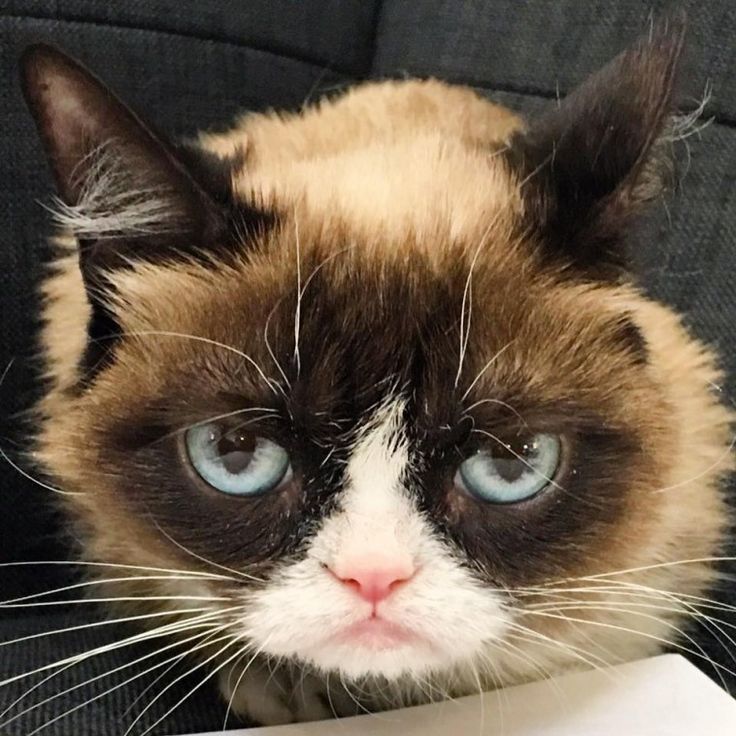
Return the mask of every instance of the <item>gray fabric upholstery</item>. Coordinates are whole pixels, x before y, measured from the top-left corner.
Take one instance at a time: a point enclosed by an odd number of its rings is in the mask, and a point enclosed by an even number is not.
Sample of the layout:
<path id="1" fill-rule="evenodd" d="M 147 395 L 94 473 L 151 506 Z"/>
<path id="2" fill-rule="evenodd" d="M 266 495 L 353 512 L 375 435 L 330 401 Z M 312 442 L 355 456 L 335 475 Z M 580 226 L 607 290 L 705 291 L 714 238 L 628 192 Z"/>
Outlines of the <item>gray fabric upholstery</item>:
<path id="1" fill-rule="evenodd" d="M 433 76 L 470 84 L 490 97 L 525 112 L 534 113 L 606 61 L 645 29 L 650 9 L 661 10 L 667 3 L 644 0 L 596 1 L 493 0 L 461 2 L 454 0 L 299 0 L 209 0 L 205 3 L 186 0 L 7 0 L 0 5 L 0 331 L 0 376 L 11 358 L 15 358 L 0 389 L 0 445 L 22 464 L 23 422 L 19 413 L 30 405 L 39 388 L 33 358 L 37 311 L 35 291 L 46 255 L 43 235 L 49 231 L 48 217 L 38 202 L 49 200 L 51 180 L 17 83 L 16 60 L 23 46 L 37 40 L 53 41 L 86 62 L 127 99 L 165 130 L 178 134 L 223 125 L 240 109 L 292 108 L 354 79 L 406 75 Z M 634 246 L 646 289 L 682 310 L 697 333 L 720 349 L 728 375 L 726 394 L 736 396 L 736 287 L 732 276 L 736 263 L 736 7 L 732 0 L 689 0 L 690 60 L 684 103 L 692 108 L 709 81 L 713 86 L 712 124 L 691 140 L 687 175 L 681 192 L 655 213 Z M 47 722 L 47 734 L 119 734 L 140 709 L 125 710 L 160 671 L 155 671 L 51 724 L 50 719 L 98 695 L 135 672 L 135 666 L 87 684 L 5 726 L 0 715 L 0 734 L 25 734 Z M 48 492 L 26 480 L 5 463 L 0 463 L 0 561 L 63 558 L 67 553 L 62 524 L 53 514 Z M 113 625 L 42 637 L 0 649 L 0 680 L 130 633 Z M 94 621 L 100 614 L 87 606 L 0 611 L 0 641 Z M 154 730 L 159 734 L 221 728 L 225 710 L 205 687 Z M 68 669 L 27 697 L 29 705 L 146 654 L 125 648 Z M 49 588 L 68 579 L 68 571 L 41 566 L 0 569 L 0 599 Z M 0 689 L 0 712 L 35 682 L 26 679 Z M 187 690 L 184 679 L 151 710 L 160 716 Z M 703 646 L 726 665 L 729 660 L 712 636 L 700 631 Z"/>

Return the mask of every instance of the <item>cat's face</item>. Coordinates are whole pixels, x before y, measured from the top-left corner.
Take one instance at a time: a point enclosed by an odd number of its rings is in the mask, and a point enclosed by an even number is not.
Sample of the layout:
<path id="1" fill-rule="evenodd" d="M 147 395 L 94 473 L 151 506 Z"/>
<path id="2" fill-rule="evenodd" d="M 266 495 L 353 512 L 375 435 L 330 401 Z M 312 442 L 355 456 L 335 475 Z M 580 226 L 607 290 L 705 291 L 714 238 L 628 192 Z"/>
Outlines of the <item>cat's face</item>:
<path id="1" fill-rule="evenodd" d="M 166 147 L 79 68 L 45 48 L 29 59 L 27 89 L 55 161 L 67 219 L 82 240 L 81 270 L 90 298 L 89 342 L 76 386 L 69 388 L 45 425 L 40 456 L 64 483 L 82 493 L 72 504 L 86 530 L 88 553 L 105 560 L 222 573 L 222 579 L 160 586 L 185 598 L 210 597 L 255 650 L 355 676 L 422 673 L 488 657 L 494 644 L 515 633 L 527 597 L 560 580 L 655 563 L 672 531 L 659 489 L 692 467 L 678 456 L 678 416 L 658 365 L 665 346 L 646 330 L 646 301 L 621 283 L 623 227 L 652 182 L 651 148 L 665 120 L 678 39 L 657 38 L 622 58 L 506 148 L 464 149 L 458 167 L 472 157 L 494 182 L 492 207 L 463 212 L 462 226 L 415 231 L 382 224 L 379 212 L 371 238 L 344 213 L 315 210 L 307 200 L 270 193 L 265 214 L 249 189 L 232 183 L 248 176 L 247 158 L 217 162 L 231 177 L 217 179 L 201 156 Z M 120 209 L 116 221 L 104 207 L 112 193 Z M 90 139 L 105 150 L 90 157 Z"/>
<path id="2" fill-rule="evenodd" d="M 438 667 L 480 653 L 483 642 L 502 637 L 514 615 L 514 589 L 637 563 L 629 539 L 653 512 L 651 489 L 661 482 L 663 461 L 672 452 L 666 404 L 647 374 L 645 354 L 607 290 L 563 283 L 555 286 L 529 265 L 522 282 L 517 265 L 505 268 L 495 244 L 475 264 L 471 296 L 463 300 L 472 258 L 433 272 L 420 257 L 413 264 L 372 261 L 347 253 L 329 263 L 309 253 L 315 247 L 302 227 L 299 246 L 303 290 L 299 305 L 293 229 L 269 246 L 291 254 L 277 270 L 269 257 L 239 265 L 229 274 L 203 269 L 153 266 L 125 276 L 130 304 L 120 312 L 123 336 L 114 359 L 56 428 L 74 434 L 80 485 L 94 489 L 95 535 L 117 538 L 131 559 L 165 561 L 164 567 L 200 565 L 197 557 L 260 579 L 222 585 L 227 607 L 243 602 L 242 633 L 271 654 L 297 657 L 354 674 Z"/>

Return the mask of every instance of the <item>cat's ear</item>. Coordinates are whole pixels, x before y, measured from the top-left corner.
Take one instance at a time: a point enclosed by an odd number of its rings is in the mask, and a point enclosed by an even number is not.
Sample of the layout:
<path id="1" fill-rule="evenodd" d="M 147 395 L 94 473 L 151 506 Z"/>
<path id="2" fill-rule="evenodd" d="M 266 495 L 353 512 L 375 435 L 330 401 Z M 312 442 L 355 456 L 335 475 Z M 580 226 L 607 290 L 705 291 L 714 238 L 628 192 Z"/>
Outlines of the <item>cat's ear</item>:
<path id="1" fill-rule="evenodd" d="M 628 224 L 644 203 L 658 195 L 669 173 L 670 164 L 663 138 L 671 118 L 677 67 L 683 44 L 684 17 L 657 23 L 648 35 L 616 58 L 511 140 L 507 155 L 522 182 L 526 226 L 537 234 L 543 256 L 574 265 L 593 275 L 614 276 L 628 267 L 623 241 Z"/>
<path id="2" fill-rule="evenodd" d="M 227 238 L 233 216 L 220 193 L 209 191 L 207 179 L 191 165 L 190 157 L 156 133 L 83 66 L 53 47 L 41 44 L 26 48 L 21 61 L 23 91 L 45 146 L 59 191 L 58 221 L 76 235 L 80 243 L 80 263 L 85 282 L 94 284 L 98 274 L 137 259 L 171 258 L 220 243 Z M 238 225 L 241 232 L 258 224 L 259 214 L 242 208 Z"/>

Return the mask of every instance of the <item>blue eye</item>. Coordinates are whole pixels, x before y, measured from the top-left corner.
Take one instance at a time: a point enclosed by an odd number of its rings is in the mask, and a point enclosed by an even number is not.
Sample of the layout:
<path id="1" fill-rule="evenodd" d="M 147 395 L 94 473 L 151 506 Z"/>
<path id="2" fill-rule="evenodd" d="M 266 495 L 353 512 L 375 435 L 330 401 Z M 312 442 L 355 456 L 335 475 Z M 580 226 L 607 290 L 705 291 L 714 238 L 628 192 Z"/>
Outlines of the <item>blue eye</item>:
<path id="1" fill-rule="evenodd" d="M 279 445 L 265 438 L 240 429 L 228 430 L 215 422 L 197 426 L 188 430 L 185 437 L 187 452 L 191 464 L 203 480 L 218 491 L 232 495 L 249 496 L 257 495 L 274 489 L 291 479 L 293 474 L 288 453 Z"/>
<path id="2" fill-rule="evenodd" d="M 560 463 L 561 453 L 561 442 L 559 437 L 551 434 L 540 433 L 506 444 L 497 443 L 481 450 L 464 461 L 459 467 L 455 476 L 455 484 L 481 500 L 496 504 L 512 504 L 530 498 L 552 483 Z"/>

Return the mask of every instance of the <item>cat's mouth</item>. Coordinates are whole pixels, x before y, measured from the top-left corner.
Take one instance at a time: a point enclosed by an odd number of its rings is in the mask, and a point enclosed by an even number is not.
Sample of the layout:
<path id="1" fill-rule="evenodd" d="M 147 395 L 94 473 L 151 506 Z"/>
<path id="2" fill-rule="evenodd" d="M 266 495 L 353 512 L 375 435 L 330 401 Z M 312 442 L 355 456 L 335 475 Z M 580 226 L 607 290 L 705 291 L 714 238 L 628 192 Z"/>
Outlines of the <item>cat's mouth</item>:
<path id="1" fill-rule="evenodd" d="M 333 642 L 368 648 L 374 650 L 389 650 L 408 645 L 427 644 L 427 640 L 415 631 L 400 624 L 392 622 L 375 614 L 371 616 L 354 623 L 341 630 L 332 638 Z"/>

